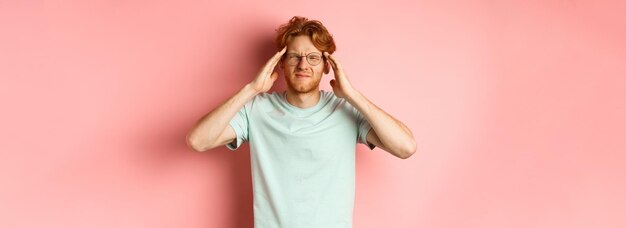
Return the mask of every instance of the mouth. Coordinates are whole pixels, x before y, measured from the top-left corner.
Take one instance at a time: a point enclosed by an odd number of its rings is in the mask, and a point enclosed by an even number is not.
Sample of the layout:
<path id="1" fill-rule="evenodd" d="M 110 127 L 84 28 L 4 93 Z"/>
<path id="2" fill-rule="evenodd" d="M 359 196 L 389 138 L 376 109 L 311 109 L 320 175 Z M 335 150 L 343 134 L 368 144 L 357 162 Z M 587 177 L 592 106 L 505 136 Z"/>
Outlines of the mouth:
<path id="1" fill-rule="evenodd" d="M 296 73 L 295 76 L 299 78 L 302 77 L 310 77 L 310 75 L 302 73 Z"/>

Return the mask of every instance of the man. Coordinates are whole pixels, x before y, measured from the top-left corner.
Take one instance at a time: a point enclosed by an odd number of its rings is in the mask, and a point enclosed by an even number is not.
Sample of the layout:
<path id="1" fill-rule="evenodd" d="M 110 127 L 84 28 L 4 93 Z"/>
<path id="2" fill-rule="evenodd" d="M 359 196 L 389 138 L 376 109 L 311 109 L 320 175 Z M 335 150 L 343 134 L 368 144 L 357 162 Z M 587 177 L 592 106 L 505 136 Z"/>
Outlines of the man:
<path id="1" fill-rule="evenodd" d="M 331 55 L 336 49 L 332 37 L 321 22 L 300 17 L 295 17 L 279 28 L 276 43 L 279 50 L 263 67 L 254 80 L 225 102 L 199 120 L 187 137 L 187 145 L 200 152 L 224 145 L 234 151 L 244 142 L 250 142 L 253 185 L 255 227 L 315 227 L 352 227 L 352 214 L 354 202 L 355 160 L 356 142 L 366 144 L 371 149 L 378 147 L 400 158 L 409 158 L 416 150 L 416 144 L 411 132 L 406 126 L 373 104 L 351 85 L 338 60 Z M 273 71 L 276 65 L 283 71 L 288 88 L 282 92 L 267 93 L 278 77 L 278 73 Z M 322 74 L 328 74 L 331 67 L 336 78 L 330 81 L 333 91 L 320 91 L 319 86 Z"/>

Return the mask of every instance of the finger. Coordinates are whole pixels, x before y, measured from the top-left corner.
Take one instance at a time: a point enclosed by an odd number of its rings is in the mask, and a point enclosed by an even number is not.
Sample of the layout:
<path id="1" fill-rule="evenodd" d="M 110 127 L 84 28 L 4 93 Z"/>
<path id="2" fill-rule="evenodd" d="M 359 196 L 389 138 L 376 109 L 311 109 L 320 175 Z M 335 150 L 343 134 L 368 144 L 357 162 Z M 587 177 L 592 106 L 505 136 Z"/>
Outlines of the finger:
<path id="1" fill-rule="evenodd" d="M 329 54 L 330 59 L 334 62 L 336 67 L 337 67 L 338 70 L 342 70 L 342 64 L 333 56 Z"/>
<path id="2" fill-rule="evenodd" d="M 276 53 L 266 64 L 264 70 L 267 72 L 272 71 L 280 60 L 282 56 L 286 51 L 287 47 L 285 46 L 282 50 Z"/>
<path id="3" fill-rule="evenodd" d="M 281 59 L 282 55 L 286 52 L 287 47 L 285 46 L 283 49 L 276 53 L 274 57 L 272 58 L 277 62 Z"/>
<path id="4" fill-rule="evenodd" d="M 326 61 L 330 64 L 333 69 L 335 68 L 334 63 L 330 58 L 329 54 L 328 52 L 324 52 L 323 54 L 326 58 Z"/>
<path id="5" fill-rule="evenodd" d="M 325 56 L 330 60 L 329 62 L 331 65 L 333 69 L 334 70 L 336 71 L 340 69 L 340 67 L 336 59 L 327 52 L 324 52 Z"/>
<path id="6" fill-rule="evenodd" d="M 273 58 L 273 64 L 271 65 L 275 66 L 280 60 L 285 52 L 286 52 L 287 48 L 286 45 L 281 51 L 277 52 Z"/>

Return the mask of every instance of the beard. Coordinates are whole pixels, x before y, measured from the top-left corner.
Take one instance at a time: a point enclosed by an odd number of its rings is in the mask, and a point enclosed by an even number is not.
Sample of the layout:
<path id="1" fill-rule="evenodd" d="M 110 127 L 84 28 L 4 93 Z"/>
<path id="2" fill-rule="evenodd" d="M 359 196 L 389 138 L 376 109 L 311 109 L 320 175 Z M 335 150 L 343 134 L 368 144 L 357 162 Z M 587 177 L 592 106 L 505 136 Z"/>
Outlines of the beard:
<path id="1" fill-rule="evenodd" d="M 318 90 L 319 85 L 321 80 L 321 76 L 319 77 L 312 76 L 311 78 L 306 78 L 308 79 L 302 80 L 296 79 L 296 78 L 295 74 L 292 78 L 288 79 L 286 78 L 287 85 L 295 92 L 298 93 L 307 93 Z"/>

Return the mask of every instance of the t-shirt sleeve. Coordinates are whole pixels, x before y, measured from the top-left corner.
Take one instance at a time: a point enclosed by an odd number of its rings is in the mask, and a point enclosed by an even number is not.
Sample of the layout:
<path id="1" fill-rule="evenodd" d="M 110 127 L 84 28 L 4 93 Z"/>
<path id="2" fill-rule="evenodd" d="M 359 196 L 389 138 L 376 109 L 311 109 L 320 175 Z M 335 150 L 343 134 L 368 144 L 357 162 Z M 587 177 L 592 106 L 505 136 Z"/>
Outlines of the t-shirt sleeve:
<path id="1" fill-rule="evenodd" d="M 358 132 L 357 136 L 358 138 L 358 143 L 364 144 L 371 150 L 375 149 L 375 145 L 367 142 L 367 135 L 372 128 L 370 124 L 361 112 L 360 112 L 355 108 L 353 106 L 353 109 L 356 114 L 357 120 Z"/>
<path id="2" fill-rule="evenodd" d="M 247 142 L 249 133 L 249 120 L 250 112 L 254 98 L 245 104 L 235 115 L 230 121 L 229 124 L 233 129 L 236 134 L 236 138 L 233 142 L 226 144 L 226 147 L 233 151 L 239 148 L 243 142 Z"/>

